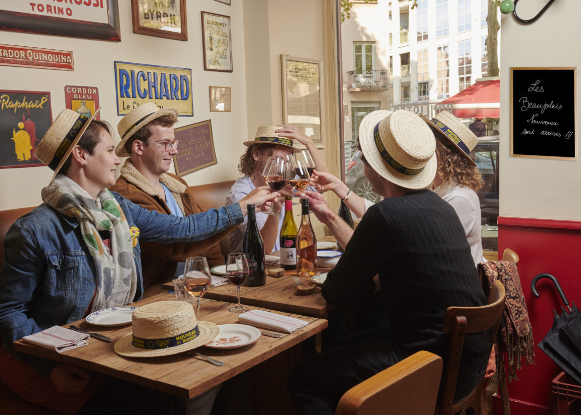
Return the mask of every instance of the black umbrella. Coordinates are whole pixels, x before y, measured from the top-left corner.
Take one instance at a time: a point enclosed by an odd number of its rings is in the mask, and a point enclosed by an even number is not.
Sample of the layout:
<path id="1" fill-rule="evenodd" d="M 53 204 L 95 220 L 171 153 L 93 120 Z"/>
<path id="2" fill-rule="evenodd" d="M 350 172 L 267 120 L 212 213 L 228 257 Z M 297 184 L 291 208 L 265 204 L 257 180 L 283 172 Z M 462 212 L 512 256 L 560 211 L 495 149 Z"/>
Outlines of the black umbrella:
<path id="1" fill-rule="evenodd" d="M 534 296 L 538 298 L 539 296 L 535 286 L 538 280 L 543 278 L 547 278 L 551 280 L 555 286 L 563 302 L 569 310 L 569 314 L 562 306 L 562 314 L 559 316 L 557 312 L 553 310 L 555 316 L 553 325 L 545 337 L 538 345 L 545 353 L 567 373 L 581 384 L 581 348 L 576 347 L 576 343 L 581 345 L 581 317 L 579 311 L 576 306 L 570 307 L 568 301 L 555 277 L 549 274 L 539 274 L 531 281 L 531 289 Z"/>

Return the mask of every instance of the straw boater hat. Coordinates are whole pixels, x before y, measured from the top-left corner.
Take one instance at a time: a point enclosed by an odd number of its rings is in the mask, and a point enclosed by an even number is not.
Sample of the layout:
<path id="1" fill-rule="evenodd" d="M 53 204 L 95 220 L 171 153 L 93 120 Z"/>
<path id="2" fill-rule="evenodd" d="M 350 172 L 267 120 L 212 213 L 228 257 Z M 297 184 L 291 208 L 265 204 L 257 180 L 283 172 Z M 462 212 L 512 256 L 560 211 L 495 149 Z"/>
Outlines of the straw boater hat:
<path id="1" fill-rule="evenodd" d="M 100 111 L 99 107 L 90 118 L 86 116 L 69 109 L 63 109 L 44 135 L 35 151 L 35 157 L 41 161 L 54 171 L 51 183 L 56 176 L 89 125 Z"/>
<path id="2" fill-rule="evenodd" d="M 427 119 L 425 116 L 421 115 L 422 119 L 431 127 L 435 134 L 439 134 L 439 137 L 444 138 L 443 143 L 452 144 L 452 148 L 469 160 L 471 164 L 475 165 L 475 161 L 470 158 L 470 153 L 478 143 L 478 139 L 474 133 L 468 128 L 456 117 L 448 111 L 441 111 L 431 120 Z"/>
<path id="3" fill-rule="evenodd" d="M 266 143 L 285 146 L 293 148 L 293 152 L 299 151 L 299 149 L 293 147 L 293 140 L 283 137 L 279 137 L 278 133 L 274 133 L 277 130 L 282 128 L 278 126 L 259 126 L 256 133 L 254 141 L 247 141 L 242 143 L 248 147 L 249 147 L 255 144 Z"/>
<path id="4" fill-rule="evenodd" d="M 180 301 L 163 301 L 146 305 L 135 309 L 132 316 L 132 332 L 120 338 L 114 345 L 115 352 L 120 355 L 130 357 L 151 357 L 171 355 L 190 350 L 204 345 L 212 341 L 219 333 L 218 326 L 210 322 L 197 322 L 193 306 L 186 302 Z"/>
<path id="5" fill-rule="evenodd" d="M 433 180 L 436 174 L 437 164 L 435 152 L 436 143 L 433 134 L 428 126 L 416 115 L 408 111 L 400 110 L 395 112 L 380 110 L 369 113 L 360 123 L 359 140 L 362 151 L 368 164 L 381 176 L 391 182 L 408 189 L 419 189 L 427 187 Z"/>
<path id="6" fill-rule="evenodd" d="M 153 120 L 164 116 L 169 115 L 173 117 L 176 123 L 178 120 L 179 111 L 175 108 L 169 107 L 160 108 L 153 103 L 151 102 L 141 105 L 134 109 L 122 118 L 117 127 L 121 140 L 115 150 L 116 155 L 120 157 L 130 157 L 124 146 L 127 141 L 134 133 Z"/>

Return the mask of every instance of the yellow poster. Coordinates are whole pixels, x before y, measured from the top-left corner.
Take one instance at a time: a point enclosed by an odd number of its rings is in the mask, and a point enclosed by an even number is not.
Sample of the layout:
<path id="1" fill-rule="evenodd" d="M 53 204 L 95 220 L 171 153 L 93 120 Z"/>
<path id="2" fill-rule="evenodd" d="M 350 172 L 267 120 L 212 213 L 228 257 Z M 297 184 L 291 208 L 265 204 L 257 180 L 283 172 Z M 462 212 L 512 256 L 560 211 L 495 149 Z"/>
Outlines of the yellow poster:
<path id="1" fill-rule="evenodd" d="M 178 109 L 180 116 L 193 116 L 193 105 L 191 89 L 192 83 L 191 69 L 129 63 L 116 61 L 115 66 L 116 90 L 117 99 L 118 115 L 125 115 L 138 106 L 144 103 L 153 102 L 159 107 L 173 107 Z"/>

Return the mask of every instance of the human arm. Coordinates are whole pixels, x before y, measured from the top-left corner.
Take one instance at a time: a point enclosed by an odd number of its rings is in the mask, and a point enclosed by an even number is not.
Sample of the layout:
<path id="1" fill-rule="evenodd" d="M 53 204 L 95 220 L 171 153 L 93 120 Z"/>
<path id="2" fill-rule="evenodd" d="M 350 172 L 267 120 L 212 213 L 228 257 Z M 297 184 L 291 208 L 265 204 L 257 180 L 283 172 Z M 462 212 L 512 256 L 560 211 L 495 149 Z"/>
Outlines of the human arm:
<path id="1" fill-rule="evenodd" d="M 300 143 L 306 146 L 307 149 L 311 155 L 315 164 L 316 169 L 322 172 L 328 172 L 327 166 L 322 156 L 311 139 L 307 135 L 300 131 L 295 127 L 288 125 L 280 125 L 281 128 L 276 130 L 275 133 L 278 133 L 280 137 L 283 137 L 298 141 Z"/>
<path id="2" fill-rule="evenodd" d="M 349 194 L 350 189 L 347 186 L 347 185 L 335 176 L 327 172 L 322 172 L 315 170 L 311 179 L 311 184 L 318 192 L 323 193 L 327 191 L 333 191 L 342 201 L 349 193 L 348 199 L 344 200 L 347 206 L 358 218 L 362 218 L 365 212 L 365 200 L 352 192 Z"/>
<path id="3" fill-rule="evenodd" d="M 269 214 L 266 221 L 260 230 L 263 241 L 266 256 L 271 254 L 279 237 L 280 216 L 285 197 L 278 197 L 273 204 L 274 215 Z M 279 191 L 283 196 L 292 195 L 292 188 L 289 184 Z"/>

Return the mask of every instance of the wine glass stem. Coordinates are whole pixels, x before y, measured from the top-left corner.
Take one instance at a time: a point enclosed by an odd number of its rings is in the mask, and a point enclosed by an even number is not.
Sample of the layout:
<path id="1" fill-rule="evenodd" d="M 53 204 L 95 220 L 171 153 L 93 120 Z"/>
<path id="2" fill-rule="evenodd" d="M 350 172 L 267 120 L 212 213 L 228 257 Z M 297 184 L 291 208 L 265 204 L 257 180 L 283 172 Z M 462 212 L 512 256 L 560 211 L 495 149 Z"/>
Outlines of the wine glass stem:
<path id="1" fill-rule="evenodd" d="M 198 297 L 196 297 L 197 304 L 197 308 L 196 317 L 198 320 L 200 317 L 200 298 Z"/>
<path id="2" fill-rule="evenodd" d="M 237 306 L 240 307 L 240 298 L 241 288 L 239 284 L 237 287 Z"/>

